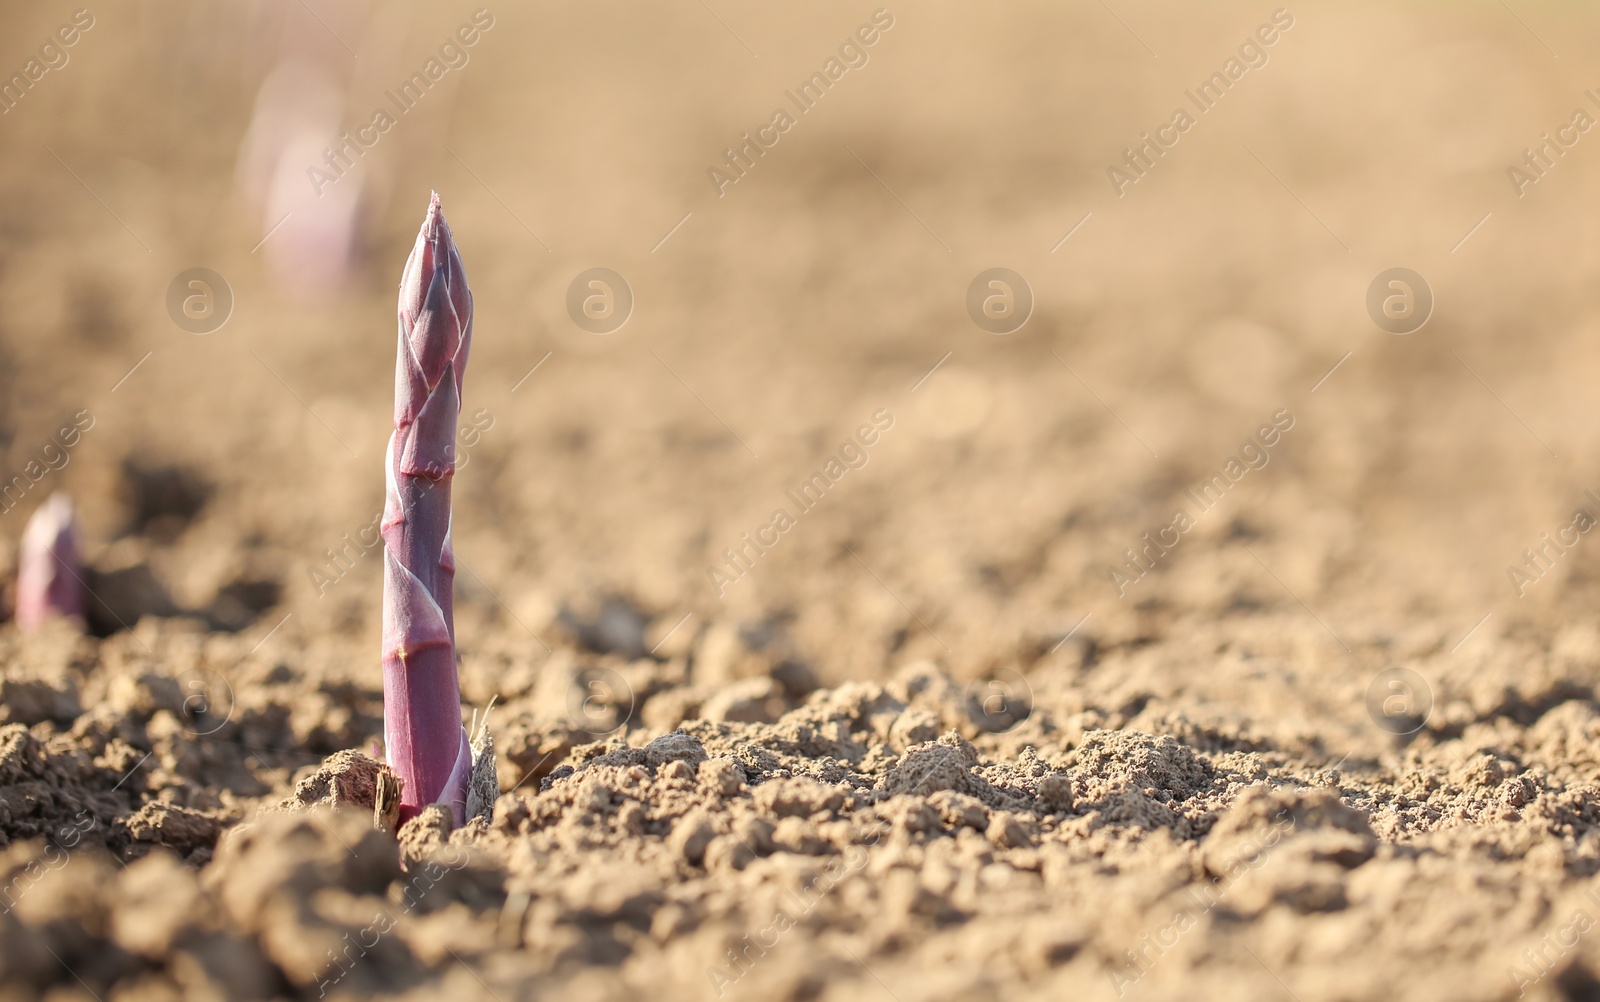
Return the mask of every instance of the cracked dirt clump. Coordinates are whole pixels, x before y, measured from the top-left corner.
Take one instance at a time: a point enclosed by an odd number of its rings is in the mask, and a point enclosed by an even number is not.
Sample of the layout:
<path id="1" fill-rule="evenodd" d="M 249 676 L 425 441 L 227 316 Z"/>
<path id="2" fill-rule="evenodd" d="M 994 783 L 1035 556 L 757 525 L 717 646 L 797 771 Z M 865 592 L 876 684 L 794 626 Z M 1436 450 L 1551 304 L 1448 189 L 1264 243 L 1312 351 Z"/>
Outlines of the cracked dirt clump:
<path id="1" fill-rule="evenodd" d="M 904 795 L 924 797 L 944 791 L 962 794 L 997 808 L 1014 800 L 974 772 L 979 764 L 979 756 L 972 744 L 958 734 L 950 732 L 937 739 L 908 748 L 898 763 L 884 775 L 878 787 L 889 796 Z"/>
<path id="2" fill-rule="evenodd" d="M 1510 894 L 1533 894 L 1562 908 L 1600 863 L 1600 792 L 1559 763 L 1589 731 L 1593 705 L 1560 703 L 1523 727 L 1499 717 L 1467 726 L 1461 738 L 1427 730 L 1393 759 L 1342 762 L 1347 775 L 1219 722 L 1202 727 L 1162 709 L 1192 741 L 1133 727 L 1083 727 L 1082 695 L 1039 676 L 1031 717 L 999 735 L 964 723 L 964 688 L 926 665 L 888 684 L 860 683 L 806 693 L 770 722 L 690 719 L 668 731 L 624 730 L 575 746 L 566 731 L 543 732 L 538 699 L 507 700 L 503 720 L 532 747 L 565 749 L 542 777 L 518 761 L 491 818 L 455 829 L 443 808 L 429 807 L 394 836 L 373 829 L 372 796 L 381 762 L 349 749 L 289 770 L 261 742 L 285 738 L 291 717 L 265 702 L 212 738 L 165 724 L 159 705 L 110 728 L 86 712 L 65 735 L 52 723 L 0 725 L 0 833 L 13 841 L 0 855 L 0 958 L 12 983 L 43 991 L 65 983 L 52 949 L 105 998 L 135 987 L 182 997 L 309 998 L 418 989 L 458 997 L 509 997 L 538 984 L 588 996 L 593 986 L 656 985 L 666 997 L 700 997 L 711 982 L 765 997 L 811 997 L 832 977 L 816 964 L 839 936 L 870 966 L 890 970 L 901 997 L 937 998 L 941 957 L 953 950 L 1009 966 L 1021 984 L 1064 986 L 1205 975 L 1170 952 L 1157 966 L 1139 952 L 1182 926 L 1181 941 L 1234 950 L 1234 923 L 1296 922 L 1338 939 L 1338 925 L 1380 929 L 1398 907 L 1430 936 L 1444 861 L 1471 880 L 1448 891 L 1488 915 Z M 167 687 L 143 665 L 94 665 L 90 685 L 158 696 Z M 638 681 L 663 693 L 685 684 L 663 665 Z M 1481 977 L 1451 980 L 1456 996 L 1496 998 Z M 1543 926 L 1530 910 L 1515 926 L 1536 940 Z M 132 683 L 116 688 L 94 673 L 133 672 Z M 187 793 L 190 775 L 213 787 L 208 800 Z M 1485 924 L 1477 953 L 1497 950 Z M 321 704 L 331 715 L 359 694 Z"/>
<path id="3" fill-rule="evenodd" d="M 292 795 L 276 805 L 275 810 L 306 810 L 319 805 L 336 810 L 350 809 L 358 813 L 372 814 L 377 792 L 378 777 L 387 768 L 383 763 L 355 750 L 345 750 L 336 753 L 316 768 L 314 772 L 297 782 Z"/>

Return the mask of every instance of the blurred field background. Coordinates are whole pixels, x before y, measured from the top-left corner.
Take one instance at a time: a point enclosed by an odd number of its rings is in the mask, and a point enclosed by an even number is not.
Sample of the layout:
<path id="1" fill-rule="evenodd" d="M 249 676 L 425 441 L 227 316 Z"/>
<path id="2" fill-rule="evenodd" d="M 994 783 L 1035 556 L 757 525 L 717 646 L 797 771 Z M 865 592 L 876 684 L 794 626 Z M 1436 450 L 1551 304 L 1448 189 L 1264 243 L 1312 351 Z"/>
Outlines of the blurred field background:
<path id="1" fill-rule="evenodd" d="M 1600 134 L 1586 135 L 1520 197 L 1506 170 L 1592 100 L 1600 26 L 1582 6 L 1559 4 L 1306 4 L 1251 71 L 1121 198 L 1106 174 L 1274 14 L 1270 6 L 1122 2 L 892 7 L 893 28 L 742 179 L 719 195 L 706 174 L 874 14 L 861 4 L 500 5 L 466 57 L 320 198 L 305 171 L 474 17 L 474 6 L 306 1 L 92 6 L 93 27 L 0 120 L 0 470 L 18 472 L 79 409 L 95 426 L 0 525 L 6 547 L 51 488 L 71 490 L 85 515 L 93 560 L 148 564 L 182 610 L 241 596 L 260 633 L 290 613 L 279 642 L 376 682 L 379 562 L 374 554 L 319 596 L 312 574 L 379 512 L 392 395 L 395 284 L 432 188 L 441 193 L 476 295 L 476 336 L 463 413 L 493 416 L 456 481 L 463 659 L 493 648 L 536 667 L 563 627 L 620 595 L 647 620 L 643 645 L 725 624 L 789 648 L 829 684 L 931 657 L 961 679 L 1041 666 L 1136 677 L 1144 693 L 1307 730 L 1332 715 L 1375 742 L 1360 700 L 1379 668 L 1414 663 L 1431 681 L 1553 638 L 1587 658 L 1597 650 L 1595 542 L 1587 535 L 1519 599 L 1506 572 L 1598 490 L 1593 390 L 1600 371 L 1593 205 L 1600 179 Z M 1294 429 L 1154 571 L 1120 598 L 1108 572 L 1276 410 L 1294 414 Z M 896 418 L 870 457 L 720 597 L 707 572 L 880 407 Z M 1437 302 L 1427 326 L 1405 337 L 1378 330 L 1364 304 L 1374 275 L 1399 265 L 1424 275 Z M 1000 337 L 977 328 L 964 303 L 973 276 L 995 266 L 1021 273 L 1037 303 L 1023 329 Z M 573 276 L 596 266 L 620 272 L 636 297 L 627 325 L 605 336 L 579 330 L 564 305 Z M 180 330 L 165 306 L 174 276 L 198 266 L 223 275 L 235 299 L 227 325 L 207 336 Z M 6 3 L 0 73 L 18 72 L 78 7 Z M 1231 644 L 1246 664 L 1231 675 L 1211 664 Z"/>

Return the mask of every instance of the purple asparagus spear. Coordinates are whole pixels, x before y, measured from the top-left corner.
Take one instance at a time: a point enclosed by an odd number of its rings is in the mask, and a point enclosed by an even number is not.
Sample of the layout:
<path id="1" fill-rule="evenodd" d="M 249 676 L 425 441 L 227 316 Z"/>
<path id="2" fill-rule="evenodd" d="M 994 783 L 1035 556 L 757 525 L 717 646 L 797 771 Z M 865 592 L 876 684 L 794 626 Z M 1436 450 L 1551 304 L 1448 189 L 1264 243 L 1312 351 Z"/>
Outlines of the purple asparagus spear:
<path id="1" fill-rule="evenodd" d="M 451 544 L 451 488 L 463 373 L 471 342 L 472 298 L 457 249 L 435 193 L 406 266 L 399 289 L 399 330 L 394 427 L 387 454 L 387 491 L 382 530 L 385 546 L 383 645 L 385 736 L 388 764 L 404 782 L 400 813 L 402 823 L 433 802 L 449 803 L 458 825 L 463 819 L 472 755 L 461 717 L 459 684 L 455 665 L 452 592 L 455 565 Z"/>
<path id="2" fill-rule="evenodd" d="M 77 525 L 70 500 L 65 494 L 58 492 L 49 497 L 31 517 L 25 528 L 20 547 L 15 616 L 20 629 L 30 632 L 38 629 L 47 621 L 58 616 L 82 621 L 84 612 L 82 573 L 77 541 Z"/>

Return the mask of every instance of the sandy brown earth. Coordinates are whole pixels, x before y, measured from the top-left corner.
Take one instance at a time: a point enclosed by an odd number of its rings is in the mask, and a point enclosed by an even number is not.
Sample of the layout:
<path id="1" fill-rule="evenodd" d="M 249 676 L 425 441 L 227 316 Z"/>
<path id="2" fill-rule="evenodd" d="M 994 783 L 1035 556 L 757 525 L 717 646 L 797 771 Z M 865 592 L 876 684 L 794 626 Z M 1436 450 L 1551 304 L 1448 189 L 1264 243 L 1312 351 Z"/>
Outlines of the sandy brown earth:
<path id="1" fill-rule="evenodd" d="M 347 997 L 636 999 L 1600 999 L 1600 576 L 1591 529 L 1600 517 L 1600 255 L 1590 210 L 1600 192 L 1600 20 L 1582 7 L 1521 2 L 1438 5 L 1058 4 L 866 6 L 387 5 L 311 0 L 304 4 L 5 5 L 0 75 L 45 70 L 0 104 L 0 576 L 9 581 L 24 520 L 55 489 L 72 494 L 86 526 L 91 633 L 0 631 L 0 997 L 102 1000 Z M 477 299 L 456 495 L 457 619 L 465 721 L 489 705 L 502 791 L 491 820 L 455 830 L 431 812 L 394 837 L 372 828 L 372 782 L 382 750 L 377 519 L 393 389 L 394 287 L 431 189 L 440 190 Z M 633 303 L 622 327 L 595 334 L 567 306 L 574 277 L 598 267 L 623 277 Z M 1391 334 L 1368 305 L 1379 273 L 1403 266 L 1421 277 L 1433 306 L 1420 330 Z M 168 307 L 175 281 L 199 267 L 226 285 L 226 324 L 201 334 Z M 391 92 L 437 57 L 446 65 L 423 97 L 367 133 Z M 987 270 L 1032 307 L 1020 329 L 983 314 Z M 322 150 L 350 129 L 376 139 L 335 172 Z M 789 96 L 833 61 L 838 71 L 820 100 Z"/>

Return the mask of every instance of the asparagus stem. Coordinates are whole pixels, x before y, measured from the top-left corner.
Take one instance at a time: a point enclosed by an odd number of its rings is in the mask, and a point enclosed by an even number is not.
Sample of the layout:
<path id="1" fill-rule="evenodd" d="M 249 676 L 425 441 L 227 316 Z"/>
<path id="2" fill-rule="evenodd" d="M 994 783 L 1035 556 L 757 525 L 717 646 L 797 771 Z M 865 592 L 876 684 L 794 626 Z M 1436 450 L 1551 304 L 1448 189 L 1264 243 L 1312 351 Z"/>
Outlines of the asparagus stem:
<path id="1" fill-rule="evenodd" d="M 81 624 L 84 615 L 82 571 L 77 540 L 77 524 L 69 497 L 58 491 L 35 511 L 25 528 L 20 547 L 15 616 L 20 629 L 30 632 L 38 629 L 47 621 L 57 617 L 75 619 Z"/>
<path id="2" fill-rule="evenodd" d="M 404 782 L 399 816 L 402 823 L 433 802 L 449 803 L 458 824 L 462 822 L 472 753 L 460 713 L 460 689 L 455 665 L 452 592 L 455 565 L 451 544 L 451 494 L 463 373 L 471 342 L 472 298 L 456 246 L 435 192 L 400 283 L 394 430 L 386 454 L 386 502 L 381 529 L 385 544 L 383 655 L 386 748 L 389 765 Z"/>

